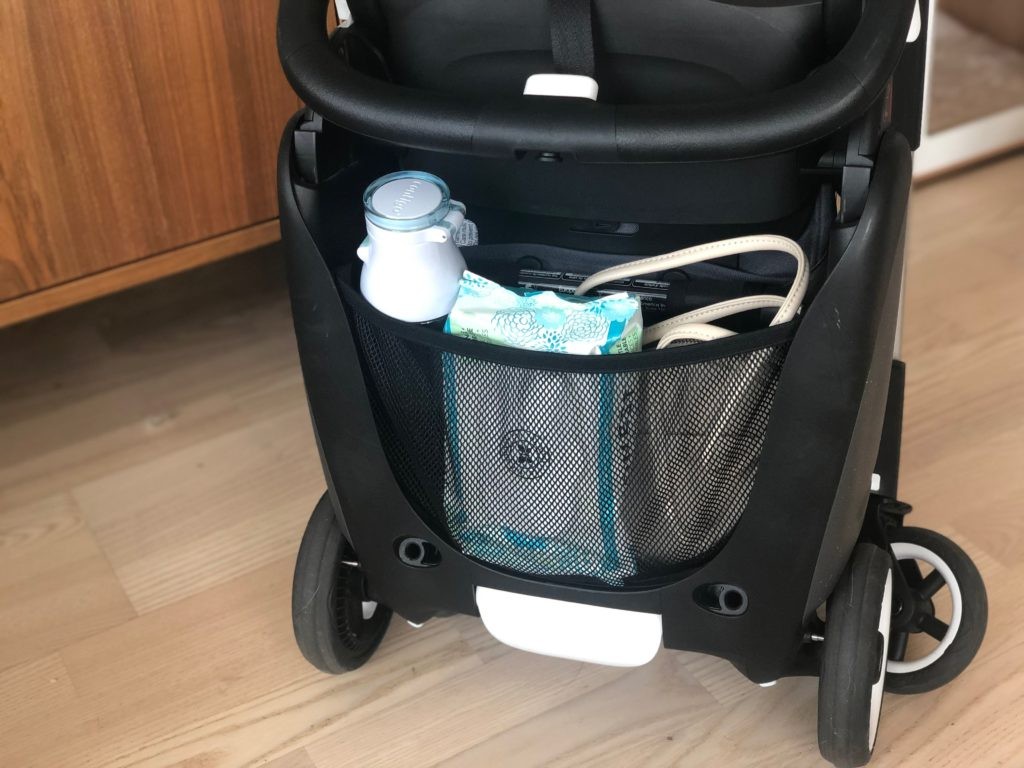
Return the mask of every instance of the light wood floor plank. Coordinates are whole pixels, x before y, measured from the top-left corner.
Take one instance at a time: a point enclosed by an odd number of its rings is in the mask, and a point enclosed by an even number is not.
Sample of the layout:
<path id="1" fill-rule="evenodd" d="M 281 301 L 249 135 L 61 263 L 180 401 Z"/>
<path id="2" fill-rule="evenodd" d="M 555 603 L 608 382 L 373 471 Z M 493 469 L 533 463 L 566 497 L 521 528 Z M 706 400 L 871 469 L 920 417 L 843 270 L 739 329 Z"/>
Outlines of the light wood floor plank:
<path id="1" fill-rule="evenodd" d="M 305 750 L 297 750 L 265 764 L 265 768 L 317 768 L 312 761 Z"/>
<path id="2" fill-rule="evenodd" d="M 94 711 L 78 697 L 66 668 L 58 652 L 0 671 L 0 764 L 19 768 L 47 768 L 80 765 L 73 762 L 54 762 L 49 756 L 57 739 L 69 746 L 68 754 L 71 761 L 82 746 L 100 730 Z"/>
<path id="3" fill-rule="evenodd" d="M 133 618 L 135 614 L 114 572 L 70 497 L 62 494 L 25 506 L 0 510 L 0 670 L 44 655 L 104 629 L 117 626 Z"/>
<path id="4" fill-rule="evenodd" d="M 73 495 L 103 547 L 135 609 L 141 613 L 171 603 L 280 558 L 293 557 L 309 510 L 321 493 L 323 480 L 311 431 L 294 428 L 308 415 L 300 403 L 296 410 L 190 446 L 173 453 L 111 474 L 73 489 Z"/>

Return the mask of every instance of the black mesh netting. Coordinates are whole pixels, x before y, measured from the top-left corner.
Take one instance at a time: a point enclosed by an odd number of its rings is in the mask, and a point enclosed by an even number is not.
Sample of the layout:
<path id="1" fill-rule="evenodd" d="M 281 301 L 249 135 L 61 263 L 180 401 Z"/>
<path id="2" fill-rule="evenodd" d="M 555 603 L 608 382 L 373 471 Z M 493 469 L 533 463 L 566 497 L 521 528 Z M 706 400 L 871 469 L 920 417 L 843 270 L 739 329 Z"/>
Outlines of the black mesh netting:
<path id="1" fill-rule="evenodd" d="M 593 579 L 615 586 L 657 577 L 709 558 L 733 530 L 747 503 L 787 345 L 787 341 L 722 357 L 639 371 L 577 372 L 516 367 L 414 341 L 354 311 L 354 327 L 382 443 L 398 482 L 418 513 L 440 535 L 470 557 L 518 572 L 572 580 Z"/>

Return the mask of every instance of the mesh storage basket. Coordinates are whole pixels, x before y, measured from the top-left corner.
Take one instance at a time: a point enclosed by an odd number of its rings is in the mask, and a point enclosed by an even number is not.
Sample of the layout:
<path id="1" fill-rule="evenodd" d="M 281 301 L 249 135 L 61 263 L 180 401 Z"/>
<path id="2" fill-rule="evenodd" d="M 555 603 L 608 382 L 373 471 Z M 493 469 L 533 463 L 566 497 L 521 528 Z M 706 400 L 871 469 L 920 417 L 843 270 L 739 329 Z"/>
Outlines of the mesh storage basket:
<path id="1" fill-rule="evenodd" d="M 742 515 L 753 483 L 776 387 L 793 328 L 781 326 L 717 341 L 664 350 L 603 357 L 585 357 L 510 349 L 446 335 L 437 329 L 398 322 L 377 312 L 351 286 L 342 285 L 382 445 L 398 482 L 415 510 L 437 534 L 468 556 L 511 571 L 557 581 L 594 581 L 614 586 L 651 580 L 707 560 L 724 542 Z"/>

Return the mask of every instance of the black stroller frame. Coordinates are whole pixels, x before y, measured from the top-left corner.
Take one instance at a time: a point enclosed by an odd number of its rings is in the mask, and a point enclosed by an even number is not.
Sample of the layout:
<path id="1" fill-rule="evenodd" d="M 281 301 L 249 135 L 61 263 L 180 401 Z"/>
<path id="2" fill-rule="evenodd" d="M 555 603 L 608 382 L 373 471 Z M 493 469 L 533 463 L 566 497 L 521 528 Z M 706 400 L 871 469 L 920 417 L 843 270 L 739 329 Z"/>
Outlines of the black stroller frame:
<path id="1" fill-rule="evenodd" d="M 622 107 L 543 97 L 476 105 L 454 96 L 385 84 L 362 72 L 377 65 L 337 53 L 354 32 L 342 29 L 330 40 L 324 27 L 327 0 L 282 0 L 278 42 L 288 79 L 311 107 L 297 114 L 286 127 L 279 156 L 280 210 L 296 333 L 309 406 L 328 489 L 305 537 L 296 572 L 295 622 L 300 648 L 315 665 L 334 672 L 360 665 L 376 649 L 388 617 L 361 618 L 352 606 L 384 605 L 415 625 L 448 614 L 477 614 L 476 587 L 661 615 L 664 647 L 710 654 L 727 659 L 752 681 L 765 684 L 790 675 L 822 675 L 818 736 L 824 756 L 840 766 L 864 763 L 875 741 L 862 705 L 883 665 L 874 643 L 882 581 L 892 572 L 892 613 L 888 659 L 902 659 L 908 635 L 919 632 L 935 611 L 917 565 L 894 554 L 892 541 L 922 541 L 902 524 L 909 507 L 897 501 L 905 366 L 895 358 L 904 270 L 903 252 L 913 147 L 919 142 L 925 35 L 906 45 L 915 0 L 864 0 L 858 23 L 839 52 L 804 80 L 777 92 L 722 103 L 658 107 Z M 391 146 L 411 147 L 417 162 L 428 159 L 450 176 L 459 177 L 449 155 L 516 164 L 563 158 L 610 168 L 637 163 L 674 163 L 683 179 L 732 162 L 718 177 L 723 188 L 769 156 L 796 167 L 810 146 L 821 160 L 807 172 L 832 181 L 843 202 L 829 234 L 821 281 L 797 325 L 768 339 L 788 342 L 746 506 L 724 540 L 701 560 L 644 583 L 610 586 L 514 572 L 469 556 L 409 497 L 390 455 L 360 324 L 366 321 L 356 292 L 337 283 L 363 235 L 361 192 L 373 179 L 406 163 Z M 980 644 L 985 622 L 984 589 L 970 560 L 944 538 L 933 546 L 950 566 L 964 559 L 957 573 L 965 604 L 954 668 L 947 663 L 926 680 L 919 671 L 902 690 L 916 692 L 941 686 L 967 666 Z M 339 638 L 315 623 L 313 594 L 325 585 Z M 830 607 L 823 621 L 819 610 L 838 589 L 847 604 L 867 606 L 863 617 Z M 593 358 L 582 363 L 589 372 L 614 372 L 624 362 Z M 509 223 L 501 234 L 531 243 Z M 901 690 L 890 674 L 888 689 Z"/>

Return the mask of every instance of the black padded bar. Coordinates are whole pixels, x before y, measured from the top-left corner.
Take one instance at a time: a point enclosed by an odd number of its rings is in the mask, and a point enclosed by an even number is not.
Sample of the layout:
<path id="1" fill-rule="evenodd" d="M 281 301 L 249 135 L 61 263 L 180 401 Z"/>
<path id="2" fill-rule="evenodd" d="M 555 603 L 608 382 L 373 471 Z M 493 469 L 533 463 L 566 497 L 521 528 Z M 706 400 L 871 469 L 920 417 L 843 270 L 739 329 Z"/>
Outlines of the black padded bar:
<path id="1" fill-rule="evenodd" d="M 503 158 L 520 151 L 549 151 L 569 154 L 583 161 L 610 162 L 704 161 L 747 158 L 791 150 L 818 140 L 846 126 L 863 113 L 880 94 L 899 63 L 917 0 L 864 0 L 861 21 L 840 53 L 799 82 L 776 91 L 714 104 L 680 105 L 611 105 L 570 98 L 536 96 L 478 102 L 440 92 L 420 90 L 384 82 L 351 69 L 330 45 L 326 27 L 327 0 L 281 0 L 278 19 L 278 48 L 284 71 L 294 89 L 308 105 L 334 123 L 358 134 L 417 149 Z"/>

